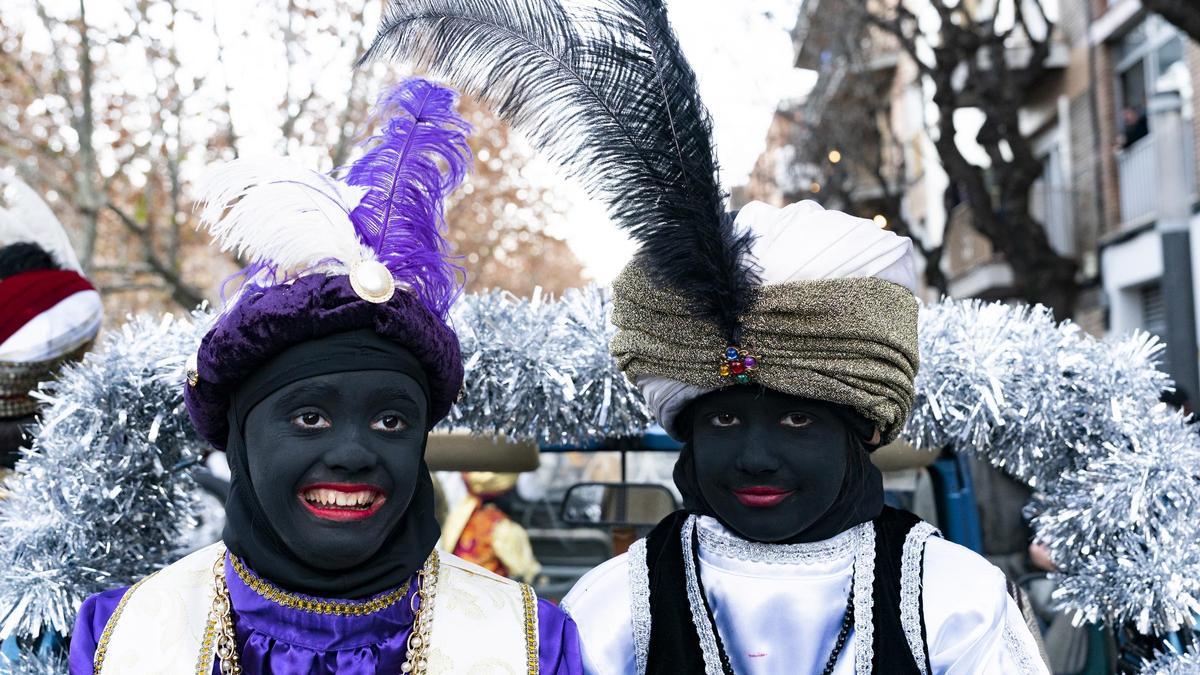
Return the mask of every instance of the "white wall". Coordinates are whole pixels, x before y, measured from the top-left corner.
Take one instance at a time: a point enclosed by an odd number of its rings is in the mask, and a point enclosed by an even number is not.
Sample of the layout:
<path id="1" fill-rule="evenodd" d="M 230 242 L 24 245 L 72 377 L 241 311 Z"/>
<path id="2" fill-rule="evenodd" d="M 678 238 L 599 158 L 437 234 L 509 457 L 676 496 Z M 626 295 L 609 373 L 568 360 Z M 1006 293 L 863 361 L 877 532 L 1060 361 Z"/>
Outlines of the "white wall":
<path id="1" fill-rule="evenodd" d="M 1108 246 L 1101 251 L 1101 264 L 1103 287 L 1110 306 L 1109 329 L 1112 334 L 1124 334 L 1142 326 L 1142 307 L 1137 287 L 1160 278 L 1162 274 L 1162 259 L 1161 238 L 1153 229 L 1148 229 L 1132 239 Z"/>
<path id="2" fill-rule="evenodd" d="M 1132 239 L 1104 248 L 1101 253 L 1103 288 L 1110 304 L 1109 330 L 1112 334 L 1120 335 L 1142 327 L 1142 310 L 1140 296 L 1137 289 L 1144 284 L 1158 280 L 1162 274 L 1162 254 L 1161 239 L 1156 231 L 1148 229 Z M 1200 337 L 1200 214 L 1190 220 L 1190 238 L 1192 261 L 1193 296 L 1196 304 L 1197 334 Z"/>

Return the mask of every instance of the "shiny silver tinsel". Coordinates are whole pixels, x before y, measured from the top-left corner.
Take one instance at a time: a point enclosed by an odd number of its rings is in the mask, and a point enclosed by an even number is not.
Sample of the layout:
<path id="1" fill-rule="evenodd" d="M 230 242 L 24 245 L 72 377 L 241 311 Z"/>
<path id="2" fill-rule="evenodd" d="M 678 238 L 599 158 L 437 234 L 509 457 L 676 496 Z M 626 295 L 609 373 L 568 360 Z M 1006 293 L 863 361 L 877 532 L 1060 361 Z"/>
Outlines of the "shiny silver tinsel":
<path id="1" fill-rule="evenodd" d="M 950 447 L 979 455 L 1038 489 L 1030 507 L 1038 540 L 1046 542 L 1060 571 L 1055 600 L 1079 621 L 1133 622 L 1144 633 L 1163 633 L 1190 624 L 1200 602 L 1200 436 L 1157 399 L 1172 383 L 1154 364 L 1163 348 L 1155 337 L 1139 333 L 1120 340 L 1096 340 L 1071 323 L 1057 323 L 1047 308 L 948 300 L 922 310 L 920 333 L 921 370 L 917 380 L 917 399 L 904 435 L 920 447 Z"/>
<path id="2" fill-rule="evenodd" d="M 0 673 L 7 675 L 65 675 L 69 672 L 67 660 L 63 655 L 51 653 L 40 653 L 36 651 L 22 649 L 15 660 L 11 660 L 4 656 L 0 656 Z"/>
<path id="3" fill-rule="evenodd" d="M 608 321 L 611 300 L 607 291 L 591 286 L 567 291 L 558 301 L 546 301 L 537 293 L 530 299 L 520 299 L 501 291 L 464 296 L 453 310 L 453 324 L 460 336 L 466 368 L 464 396 L 443 425 L 489 435 L 504 434 L 516 440 L 533 440 L 555 444 L 581 444 L 605 438 L 640 435 L 652 421 L 639 392 L 619 371 L 607 348 L 614 329 Z"/>
<path id="4" fill-rule="evenodd" d="M 0 605 L 5 613 L 0 634 L 35 636 L 46 628 L 69 634 L 81 602 L 93 593 L 131 583 L 171 560 L 182 530 L 190 523 L 194 485 L 187 468 L 196 460 L 200 445 L 181 403 L 185 364 L 205 330 L 203 315 L 181 320 L 168 315 L 160 319 L 140 317 L 105 335 L 98 348 L 79 363 L 66 367 L 57 381 L 43 385 L 39 395 L 45 404 L 33 448 L 24 456 L 6 485 L 11 494 L 0 503 Z"/>
<path id="5" fill-rule="evenodd" d="M 1156 404 L 1161 391 L 1171 386 L 1169 378 L 1154 367 L 1154 360 L 1162 348 L 1155 337 L 1139 333 L 1119 341 L 1099 341 L 1069 322 L 1059 324 L 1045 307 L 1014 306 L 973 301 L 946 301 L 922 309 L 920 324 L 920 371 L 917 378 L 917 399 L 903 435 L 919 447 L 950 447 L 980 454 L 1008 473 L 1038 488 L 1080 465 L 1083 458 L 1101 448 L 1113 435 L 1113 407 L 1125 401 L 1146 407 Z"/>
<path id="6" fill-rule="evenodd" d="M 1152 661 L 1144 665 L 1141 671 L 1141 675 L 1200 675 L 1200 648 L 1194 645 L 1181 653 L 1174 650 L 1160 654 Z"/>
<path id="7" fill-rule="evenodd" d="M 1200 438 L 1179 414 L 1160 403 L 1150 408 L 1126 401 L 1114 407 L 1108 428 L 1114 434 L 1104 442 L 1100 452 L 1090 453 L 1082 467 L 1067 473 L 1036 495 L 1031 510 L 1038 514 L 1032 523 L 1040 539 L 1046 542 L 1062 573 L 1054 598 L 1075 613 L 1076 621 L 1131 621 L 1144 634 L 1162 634 L 1190 625 L 1200 606 Z"/>

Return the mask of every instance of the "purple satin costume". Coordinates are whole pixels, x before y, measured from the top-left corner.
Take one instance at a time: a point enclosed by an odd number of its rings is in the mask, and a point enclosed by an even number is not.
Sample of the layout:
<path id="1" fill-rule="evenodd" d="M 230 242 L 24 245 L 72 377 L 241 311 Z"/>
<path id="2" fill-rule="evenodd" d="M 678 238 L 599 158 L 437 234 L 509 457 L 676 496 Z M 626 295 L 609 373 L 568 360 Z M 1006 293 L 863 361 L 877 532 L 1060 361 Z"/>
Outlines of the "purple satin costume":
<path id="1" fill-rule="evenodd" d="M 242 581 L 227 560 L 226 577 L 234 612 L 241 667 L 247 675 L 269 674 L 284 675 L 332 674 L 347 675 L 400 673 L 413 620 L 410 597 L 372 614 L 361 616 L 341 616 L 313 613 L 288 608 L 266 599 Z M 582 675 L 583 671 L 578 634 L 575 623 L 561 610 L 546 600 L 538 600 L 540 672 L 544 675 Z M 71 641 L 69 663 L 71 675 L 91 675 L 97 642 L 109 618 L 127 589 L 120 588 L 95 595 L 85 601 L 80 610 Z M 214 664 L 214 674 L 219 675 L 219 665 Z"/>

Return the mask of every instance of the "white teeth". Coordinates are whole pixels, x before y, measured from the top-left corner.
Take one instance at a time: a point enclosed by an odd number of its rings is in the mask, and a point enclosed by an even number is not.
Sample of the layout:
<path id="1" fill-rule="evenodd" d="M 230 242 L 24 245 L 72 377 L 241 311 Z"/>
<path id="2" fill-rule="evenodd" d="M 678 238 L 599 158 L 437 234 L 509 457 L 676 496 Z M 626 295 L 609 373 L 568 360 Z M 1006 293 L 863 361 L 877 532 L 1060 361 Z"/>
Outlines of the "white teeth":
<path id="1" fill-rule="evenodd" d="M 325 506 L 352 507 L 367 507 L 375 501 L 377 495 L 372 491 L 361 491 L 350 493 L 323 488 L 306 490 L 303 494 L 305 500 L 316 505 Z"/>

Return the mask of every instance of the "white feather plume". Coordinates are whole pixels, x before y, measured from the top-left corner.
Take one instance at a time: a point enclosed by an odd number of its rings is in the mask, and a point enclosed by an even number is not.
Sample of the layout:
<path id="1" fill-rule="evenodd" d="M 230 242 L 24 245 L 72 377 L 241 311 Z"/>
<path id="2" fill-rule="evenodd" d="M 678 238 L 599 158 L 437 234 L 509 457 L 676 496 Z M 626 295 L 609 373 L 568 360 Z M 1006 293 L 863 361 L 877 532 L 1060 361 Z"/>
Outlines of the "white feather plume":
<path id="1" fill-rule="evenodd" d="M 285 158 L 244 158 L 212 168 L 201 181 L 198 204 L 201 222 L 225 251 L 231 250 L 248 262 L 269 264 L 277 272 L 288 277 L 317 269 L 333 261 L 343 268 L 363 259 L 375 260 L 374 253 L 359 240 L 349 214 L 366 194 L 366 188 L 352 187 L 323 174 L 299 166 Z"/>
<path id="2" fill-rule="evenodd" d="M 18 178 L 12 170 L 0 170 L 0 226 L 0 246 L 26 242 L 36 244 L 51 254 L 61 267 L 81 272 L 81 266 L 66 232 L 57 217 L 35 190 Z"/>

